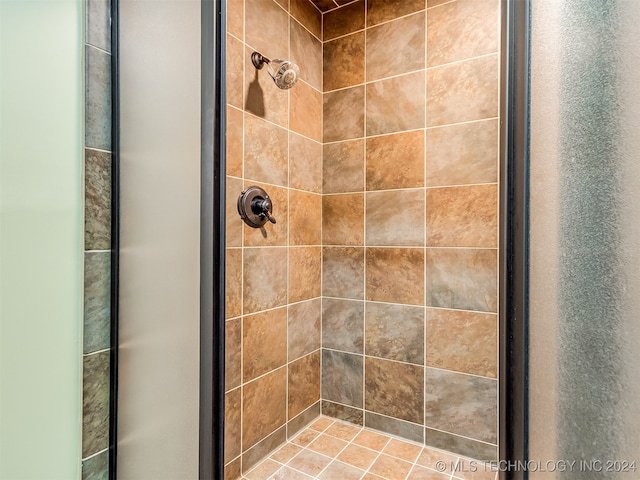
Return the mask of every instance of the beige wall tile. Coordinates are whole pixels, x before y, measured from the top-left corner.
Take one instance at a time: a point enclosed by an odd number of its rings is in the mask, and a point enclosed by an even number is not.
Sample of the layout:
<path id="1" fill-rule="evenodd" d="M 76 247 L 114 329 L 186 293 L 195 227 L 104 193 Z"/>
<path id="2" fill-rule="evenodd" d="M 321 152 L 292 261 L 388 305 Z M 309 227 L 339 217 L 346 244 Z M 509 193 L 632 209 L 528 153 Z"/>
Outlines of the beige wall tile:
<path id="1" fill-rule="evenodd" d="M 253 381 L 247 384 L 243 388 L 243 437 L 242 441 L 243 451 L 251 447 L 281 426 L 285 424 L 287 403 L 286 394 L 286 368 L 283 367 Z"/>
<path id="2" fill-rule="evenodd" d="M 236 319 L 227 320 L 225 324 L 225 390 L 228 391 L 241 385 L 242 381 L 242 372 L 241 368 L 242 354 L 242 327 L 241 318 L 234 318 Z"/>
<path id="3" fill-rule="evenodd" d="M 293 304 L 288 306 L 288 357 L 289 361 L 294 360 L 310 353 L 314 350 L 320 348 L 321 339 L 320 335 L 321 325 L 321 301 L 320 298 Z"/>
<path id="4" fill-rule="evenodd" d="M 367 248 L 366 255 L 366 300 L 416 305 L 424 305 L 424 248 Z"/>
<path id="5" fill-rule="evenodd" d="M 319 10 L 312 5 L 308 0 L 290 0 L 290 9 L 291 15 L 299 21 L 302 25 L 319 39 L 322 39 L 322 15 Z"/>
<path id="6" fill-rule="evenodd" d="M 282 247 L 259 247 L 255 248 L 244 248 L 243 257 L 243 299 L 244 313 L 251 313 L 285 305 L 287 298 L 287 249 Z"/>
<path id="7" fill-rule="evenodd" d="M 227 175 L 238 177 L 242 177 L 243 171 L 243 115 L 242 111 L 228 106 L 227 111 L 226 138 L 226 152 L 227 156 L 226 161 Z"/>
<path id="8" fill-rule="evenodd" d="M 321 245 L 322 199 L 321 195 L 294 190 L 290 190 L 290 245 Z"/>
<path id="9" fill-rule="evenodd" d="M 237 199 L 243 190 L 243 182 L 241 179 L 227 176 L 226 179 L 226 228 L 226 247 L 241 247 L 243 243 L 243 227 L 244 223 L 238 213 L 237 208 Z"/>
<path id="10" fill-rule="evenodd" d="M 300 78 L 308 83 L 317 90 L 322 91 L 322 66 L 323 60 L 322 47 L 322 42 L 318 39 L 297 21 L 293 17 L 290 21 L 290 39 L 291 56 L 290 60 L 297 64 L 300 68 Z"/>
<path id="11" fill-rule="evenodd" d="M 498 189 L 496 184 L 478 185 L 427 189 L 427 204 L 426 208 L 427 228 L 427 246 L 490 247 L 497 248 L 498 222 L 497 202 L 498 198 Z"/>
<path id="12" fill-rule="evenodd" d="M 377 80 L 391 76 L 407 73 L 425 68 L 425 12 L 420 12 L 413 15 L 396 20 L 367 30 L 366 47 L 366 73 L 367 81 Z"/>
<path id="13" fill-rule="evenodd" d="M 242 41 L 244 38 L 244 0 L 227 0 L 227 32 L 232 34 Z"/>
<path id="14" fill-rule="evenodd" d="M 323 195 L 322 199 L 322 209 L 323 213 L 322 222 L 322 241 L 323 245 L 362 245 L 364 241 L 364 196 L 361 192 L 352 194 Z"/>
<path id="15" fill-rule="evenodd" d="M 225 286 L 226 290 L 225 295 L 226 305 L 225 309 L 227 318 L 232 318 L 242 315 L 242 287 L 243 283 L 242 272 L 242 250 L 238 248 L 229 248 L 226 252 Z"/>
<path id="16" fill-rule="evenodd" d="M 491 183 L 497 182 L 498 165 L 499 127 L 497 119 L 493 119 L 469 123 L 426 129 L 426 180 L 427 186 L 438 186 L 468 184 Z"/>
<path id="17" fill-rule="evenodd" d="M 324 41 L 326 41 L 364 29 L 365 25 L 365 4 L 364 0 L 360 0 L 344 7 L 327 13 L 323 16 L 324 36 Z"/>
<path id="18" fill-rule="evenodd" d="M 400 190 L 377 192 L 367 192 L 366 197 L 366 246 L 423 246 L 425 239 L 425 217 L 424 213 L 425 199 L 424 189 L 406 189 Z"/>
<path id="19" fill-rule="evenodd" d="M 500 33 L 500 5 L 499 0 L 458 0 L 427 11 L 427 38 L 428 66 L 434 66 L 457 61 L 499 51 Z"/>
<path id="20" fill-rule="evenodd" d="M 350 192 L 359 192 L 364 190 L 364 140 L 355 140 L 323 145 L 323 194 Z"/>
<path id="21" fill-rule="evenodd" d="M 324 43 L 323 72 L 323 88 L 325 92 L 329 91 L 361 84 L 364 83 L 365 67 L 365 36 L 364 32 L 359 32 Z"/>
<path id="22" fill-rule="evenodd" d="M 367 21 L 369 26 L 375 25 L 425 9 L 425 0 L 403 0 L 399 2 L 396 0 L 368 0 L 368 12 Z"/>
<path id="23" fill-rule="evenodd" d="M 244 227 L 244 246 L 287 246 L 288 242 L 288 211 L 289 207 L 288 202 L 288 189 L 271 185 L 267 185 L 254 182 L 244 182 L 245 189 L 251 186 L 258 186 L 264 189 L 271 200 L 273 205 L 272 214 L 277 223 L 266 222 L 264 226 L 260 228 L 251 227 L 243 222 Z M 240 218 L 236 208 L 235 216 Z"/>
<path id="24" fill-rule="evenodd" d="M 268 72 L 266 66 L 259 70 L 254 67 L 251 61 L 251 54 L 255 50 L 247 46 L 244 52 L 244 107 L 245 111 L 250 113 L 257 117 L 265 119 L 287 129 L 289 120 L 289 110 L 288 106 L 290 90 L 283 90 L 277 87 Z"/>
<path id="25" fill-rule="evenodd" d="M 333 297 L 342 298 L 363 299 L 364 293 L 364 249 L 360 247 L 323 247 L 323 295 Z"/>
<path id="26" fill-rule="evenodd" d="M 288 416 L 290 419 L 297 415 L 316 402 L 320 399 L 320 351 L 318 350 L 313 353 L 303 357 L 289 364 L 288 369 Z"/>
<path id="27" fill-rule="evenodd" d="M 321 247 L 293 247 L 289 248 L 289 284 L 288 299 L 289 303 L 297 302 L 321 296 Z"/>
<path id="28" fill-rule="evenodd" d="M 259 376 L 286 364 L 287 360 L 287 307 L 267 311 L 243 317 L 242 322 L 243 347 L 242 351 L 243 361 L 243 382 L 248 382 Z"/>
<path id="29" fill-rule="evenodd" d="M 238 388 L 225 395 L 224 453 L 224 462 L 227 463 L 237 457 L 241 452 L 241 389 Z"/>
<path id="30" fill-rule="evenodd" d="M 424 85 L 425 77 L 424 70 L 402 76 L 367 84 L 366 101 L 367 136 L 376 135 L 423 128 L 425 124 L 425 98 Z"/>
<path id="31" fill-rule="evenodd" d="M 495 54 L 427 70 L 427 126 L 435 126 L 490 118 L 498 116 L 499 56 Z"/>
<path id="32" fill-rule="evenodd" d="M 288 134 L 286 130 L 266 121 L 249 114 L 245 114 L 244 147 L 244 177 L 248 180 L 286 186 L 288 182 Z"/>
<path id="33" fill-rule="evenodd" d="M 497 378 L 497 315 L 494 314 L 427 308 L 426 346 L 427 355 L 426 360 L 427 366 L 494 378 Z"/>
<path id="34" fill-rule="evenodd" d="M 244 72 L 243 68 L 244 64 L 244 48 L 243 43 L 230 35 L 227 35 L 226 56 L 226 97 L 227 103 L 241 109 L 243 106 L 244 82 Z"/>
<path id="35" fill-rule="evenodd" d="M 324 94 L 323 97 L 323 142 L 332 142 L 360 138 L 364 136 L 364 86 L 359 86 Z"/>
<path id="36" fill-rule="evenodd" d="M 424 352 L 425 348 L 424 339 L 425 316 L 423 307 L 372 302 L 366 302 L 365 350 L 368 355 L 393 360 L 421 365 L 424 365 Z"/>
<path id="37" fill-rule="evenodd" d="M 290 187 L 317 193 L 322 193 L 322 179 L 323 175 L 322 168 L 322 144 L 296 134 L 290 132 L 289 137 L 289 164 L 290 178 L 289 176 Z"/>
<path id="38" fill-rule="evenodd" d="M 366 178 L 367 190 L 376 190 L 420 187 L 424 185 L 424 130 L 418 130 L 410 132 L 367 138 L 366 143 Z"/>
<path id="39" fill-rule="evenodd" d="M 289 56 L 287 35 L 289 18 L 287 12 L 273 0 L 245 0 L 245 42 L 251 47 L 267 57 L 273 59 L 277 58 L 285 59 Z"/>
<path id="40" fill-rule="evenodd" d="M 290 129 L 296 132 L 319 142 L 322 141 L 322 94 L 303 82 L 298 82 L 290 91 Z"/>

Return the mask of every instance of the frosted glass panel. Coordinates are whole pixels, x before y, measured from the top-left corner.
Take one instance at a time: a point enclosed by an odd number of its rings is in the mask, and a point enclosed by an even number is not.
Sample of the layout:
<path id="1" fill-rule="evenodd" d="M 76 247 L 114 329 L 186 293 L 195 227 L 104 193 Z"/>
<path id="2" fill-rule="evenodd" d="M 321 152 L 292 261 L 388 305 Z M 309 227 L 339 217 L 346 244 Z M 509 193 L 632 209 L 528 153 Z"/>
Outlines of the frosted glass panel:
<path id="1" fill-rule="evenodd" d="M 531 85 L 531 195 L 530 458 L 541 461 L 563 459 L 589 462 L 568 472 L 534 473 L 529 478 L 636 478 L 640 473 L 623 474 L 606 470 L 607 462 L 635 461 L 640 469 L 640 348 L 640 160 L 640 95 L 637 86 L 640 69 L 640 3 L 636 0 L 536 0 L 532 2 Z"/>

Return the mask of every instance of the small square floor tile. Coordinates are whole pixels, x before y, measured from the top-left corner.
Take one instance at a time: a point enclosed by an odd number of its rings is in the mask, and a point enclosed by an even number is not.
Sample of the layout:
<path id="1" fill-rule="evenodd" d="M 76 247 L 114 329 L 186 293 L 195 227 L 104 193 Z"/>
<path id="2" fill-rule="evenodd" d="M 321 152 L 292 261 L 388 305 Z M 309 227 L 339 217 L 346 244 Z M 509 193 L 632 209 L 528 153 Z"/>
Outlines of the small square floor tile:
<path id="1" fill-rule="evenodd" d="M 322 434 L 312 442 L 308 447 L 310 449 L 322 454 L 333 457 L 337 456 L 340 451 L 347 445 L 347 442 L 341 440 L 331 436 L 324 434 Z"/>
<path id="2" fill-rule="evenodd" d="M 389 437 L 366 430 L 364 430 L 357 435 L 353 442 L 362 446 L 369 448 L 373 450 L 381 451 L 385 447 L 389 440 Z"/>
<path id="3" fill-rule="evenodd" d="M 338 459 L 345 463 L 349 464 L 362 469 L 368 469 L 379 454 L 380 453 L 354 444 L 350 444 L 338 457 Z"/>
<path id="4" fill-rule="evenodd" d="M 383 451 L 383 453 L 396 457 L 409 462 L 413 463 L 421 452 L 423 447 L 418 445 L 392 438 Z"/>
<path id="5" fill-rule="evenodd" d="M 332 461 L 332 459 L 310 450 L 305 449 L 288 462 L 287 465 L 295 469 L 315 477 Z"/>
<path id="6" fill-rule="evenodd" d="M 389 480 L 405 480 L 412 467 L 410 463 L 404 461 L 397 458 L 382 454 L 374 463 L 370 468 L 370 472 L 381 476 Z"/>
<path id="7" fill-rule="evenodd" d="M 319 477 L 320 480 L 359 480 L 365 472 L 364 471 L 338 461 L 333 461 Z"/>

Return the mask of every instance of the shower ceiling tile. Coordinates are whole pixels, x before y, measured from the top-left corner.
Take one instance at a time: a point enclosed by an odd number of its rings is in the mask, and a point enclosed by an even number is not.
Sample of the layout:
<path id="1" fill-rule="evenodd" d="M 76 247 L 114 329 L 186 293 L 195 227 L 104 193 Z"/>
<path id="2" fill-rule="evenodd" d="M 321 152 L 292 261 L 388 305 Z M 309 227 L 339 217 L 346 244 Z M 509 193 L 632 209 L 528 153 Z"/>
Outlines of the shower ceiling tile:
<path id="1" fill-rule="evenodd" d="M 303 357 L 293 362 L 288 365 L 288 418 L 290 419 L 302 412 L 310 406 L 319 401 L 320 397 L 320 349 L 313 353 Z"/>
<path id="2" fill-rule="evenodd" d="M 288 189 L 259 183 L 251 181 L 245 181 L 244 184 L 245 189 L 253 185 L 261 187 L 267 192 L 273 203 L 273 209 L 272 213 L 277 222 L 276 224 L 266 223 L 263 228 L 253 228 L 243 222 L 240 218 L 236 208 L 231 214 L 234 218 L 239 220 L 243 224 L 244 232 L 244 246 L 287 246 L 288 242 L 288 235 L 289 221 L 288 216 L 289 212 Z M 232 208 L 237 207 L 235 198 L 232 202 Z M 236 198 L 242 191 L 236 191 L 234 197 Z"/>
<path id="3" fill-rule="evenodd" d="M 297 20 L 318 39 L 322 39 L 322 15 L 318 9 L 308 0 L 290 0 L 290 11 L 292 16 Z"/>
<path id="4" fill-rule="evenodd" d="M 327 13 L 323 15 L 324 37 L 324 41 L 326 41 L 361 30 L 365 29 L 365 4 L 364 0 L 360 0 L 344 7 Z"/>
<path id="5" fill-rule="evenodd" d="M 350 298 L 362 300 L 364 295 L 364 249 L 357 247 L 349 247 L 345 248 L 335 247 L 325 247 L 323 250 L 323 283 L 322 287 L 324 296 L 343 298 Z"/>
<path id="6" fill-rule="evenodd" d="M 322 60 L 323 56 L 322 49 L 322 42 L 313 35 L 298 22 L 292 18 L 290 21 L 290 32 L 291 60 L 300 67 L 300 78 L 305 81 L 318 90 L 322 90 Z"/>
<path id="7" fill-rule="evenodd" d="M 497 202 L 498 198 L 498 189 L 496 184 L 465 186 L 427 189 L 426 213 L 427 223 L 427 246 L 490 247 L 497 248 L 498 220 Z"/>
<path id="8" fill-rule="evenodd" d="M 322 198 L 322 241 L 323 245 L 362 245 L 364 241 L 364 194 L 360 193 L 348 194 L 324 195 Z"/>
<path id="9" fill-rule="evenodd" d="M 330 298 L 324 298 L 322 304 L 322 347 L 347 352 L 363 354 L 364 325 L 364 302 L 360 301 L 345 300 Z"/>
<path id="10" fill-rule="evenodd" d="M 367 17 L 368 25 L 371 26 L 411 14 L 425 9 L 425 0 L 368 0 L 367 9 Z"/>
<path id="11" fill-rule="evenodd" d="M 290 129 L 300 134 L 319 142 L 322 142 L 322 93 L 303 82 L 298 82 L 290 91 Z"/>
<path id="12" fill-rule="evenodd" d="M 427 248 L 426 260 L 427 264 L 427 306 L 490 312 L 497 312 L 497 249 L 491 249 L 431 248 Z"/>
<path id="13" fill-rule="evenodd" d="M 242 327 L 240 318 L 227 320 L 225 324 L 225 390 L 228 391 L 241 385 L 242 379 L 242 372 L 241 367 L 242 363 Z"/>
<path id="14" fill-rule="evenodd" d="M 244 314 L 251 313 L 272 308 L 286 304 L 287 296 L 287 249 L 280 247 L 258 247 L 256 248 L 244 248 L 243 263 L 243 294 Z"/>
<path id="15" fill-rule="evenodd" d="M 426 349 L 427 354 L 426 365 L 434 367 L 493 378 L 497 378 L 497 316 L 493 314 L 427 308 Z"/>
<path id="16" fill-rule="evenodd" d="M 289 245 L 314 245 L 319 246 L 321 242 L 322 196 L 318 194 L 310 193 L 294 190 L 289 191 L 290 213 L 290 236 Z"/>
<path id="17" fill-rule="evenodd" d="M 322 398 L 328 400 L 337 402 L 344 405 L 362 408 L 363 404 L 363 356 L 323 349 L 322 354 Z"/>
<path id="18" fill-rule="evenodd" d="M 351 141 L 323 145 L 323 194 L 333 193 L 360 192 L 364 190 L 364 140 L 355 140 Z"/>
<path id="19" fill-rule="evenodd" d="M 424 364 L 424 331 L 425 323 L 423 307 L 366 302 L 366 315 L 365 348 L 367 355 L 393 360 L 422 365 Z"/>
<path id="20" fill-rule="evenodd" d="M 400 190 L 376 192 L 367 192 L 366 197 L 366 246 L 424 246 L 425 233 L 425 189 L 408 189 Z"/>
<path id="21" fill-rule="evenodd" d="M 226 306 L 226 317 L 229 318 L 240 316 L 242 312 L 242 288 L 243 284 L 242 273 L 242 250 L 238 248 L 226 249 L 226 255 L 225 284 L 226 290 L 225 294 Z"/>
<path id="22" fill-rule="evenodd" d="M 424 305 L 424 248 L 367 248 L 366 253 L 366 300 L 416 305 Z"/>
<path id="23" fill-rule="evenodd" d="M 226 128 L 226 170 L 227 175 L 237 177 L 242 177 L 243 161 L 243 115 L 242 111 L 228 106 L 226 110 L 227 111 Z"/>
<path id="24" fill-rule="evenodd" d="M 286 394 L 286 366 L 259 378 L 243 386 L 243 435 L 242 439 L 243 451 L 248 449 L 285 424 L 287 403 Z"/>
<path id="25" fill-rule="evenodd" d="M 427 18 L 427 38 L 428 66 L 434 66 L 492 53 L 498 52 L 500 37 L 500 4 L 499 0 L 458 0 L 429 11 Z"/>
<path id="26" fill-rule="evenodd" d="M 426 180 L 427 186 L 442 186 L 468 184 L 493 183 L 497 182 L 499 135 L 497 118 L 470 123 L 434 128 L 427 128 L 426 133 Z"/>
<path id="27" fill-rule="evenodd" d="M 294 360 L 315 350 L 320 348 L 321 342 L 320 332 L 321 328 L 321 299 L 315 299 L 308 301 L 289 305 L 288 310 L 288 357 L 289 361 Z"/>
<path id="28" fill-rule="evenodd" d="M 225 410 L 224 439 L 224 460 L 225 464 L 237 457 L 241 452 L 241 389 L 239 388 L 225 394 Z"/>
<path id="29" fill-rule="evenodd" d="M 435 126 L 497 117 L 499 101 L 498 97 L 499 77 L 499 57 L 497 53 L 487 56 L 447 65 L 427 70 L 427 126 Z"/>
<path id="30" fill-rule="evenodd" d="M 365 61 L 365 36 L 364 32 L 359 32 L 324 43 L 323 72 L 323 88 L 325 92 L 338 89 L 352 86 L 364 83 Z"/>
<path id="31" fill-rule="evenodd" d="M 287 11 L 282 8 L 278 3 L 273 0 L 245 0 L 245 41 L 247 45 L 269 58 L 274 59 L 285 59 L 289 57 L 288 42 L 288 27 L 289 17 Z"/>
<path id="32" fill-rule="evenodd" d="M 288 302 L 292 303 L 321 296 L 321 247 L 289 247 L 289 283 Z"/>
<path id="33" fill-rule="evenodd" d="M 425 114 L 424 85 L 425 77 L 424 70 L 402 76 L 367 84 L 366 91 L 366 106 L 367 136 L 376 135 L 423 128 L 425 124 Z"/>
<path id="34" fill-rule="evenodd" d="M 410 132 L 370 138 L 366 139 L 366 180 L 367 190 L 381 190 L 403 188 L 414 188 L 424 186 L 424 130 Z"/>
<path id="35" fill-rule="evenodd" d="M 364 136 L 364 86 L 360 86 L 323 94 L 323 134 L 324 142 L 332 142 L 360 138 Z"/>
<path id="36" fill-rule="evenodd" d="M 396 418 L 423 425 L 424 405 L 424 367 L 397 362 L 366 357 L 365 364 L 365 409 L 371 411 Z"/>
<path id="37" fill-rule="evenodd" d="M 496 428 L 497 422 L 497 380 L 490 379 L 431 368 L 426 368 L 426 390 L 425 425 L 432 428 L 495 444 L 497 440 Z"/>
<path id="38" fill-rule="evenodd" d="M 425 68 L 425 13 L 421 12 L 367 30 L 366 49 L 366 62 L 367 82 L 419 70 Z"/>
<path id="39" fill-rule="evenodd" d="M 287 131 L 252 115 L 245 113 L 244 142 L 244 173 L 245 179 L 255 181 L 286 186 L 288 181 L 288 160 L 287 155 L 288 135 Z M 276 86 L 270 86 L 277 90 Z"/>
<path id="40" fill-rule="evenodd" d="M 287 311 L 284 307 L 256 314 L 243 317 L 242 324 L 242 332 L 243 340 L 242 344 L 243 360 L 243 382 L 247 382 L 257 377 L 286 364 L 287 360 Z"/>
<path id="41" fill-rule="evenodd" d="M 289 137 L 289 164 L 290 178 L 289 176 L 290 187 L 317 193 L 322 193 L 322 144 L 320 143 L 290 132 Z"/>

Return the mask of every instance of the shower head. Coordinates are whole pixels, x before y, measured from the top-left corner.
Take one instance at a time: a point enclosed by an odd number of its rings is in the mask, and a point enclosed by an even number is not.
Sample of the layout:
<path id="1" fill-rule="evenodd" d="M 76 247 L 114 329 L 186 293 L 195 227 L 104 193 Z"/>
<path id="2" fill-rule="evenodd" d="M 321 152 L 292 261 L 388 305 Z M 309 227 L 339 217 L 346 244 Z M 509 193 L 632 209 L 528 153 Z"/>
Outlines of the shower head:
<path id="1" fill-rule="evenodd" d="M 289 89 L 297 82 L 299 74 L 299 68 L 294 62 L 277 59 L 271 60 L 257 52 L 253 52 L 251 56 L 251 60 L 256 69 L 261 70 L 266 63 L 268 72 L 274 81 L 277 87 L 281 89 Z"/>

